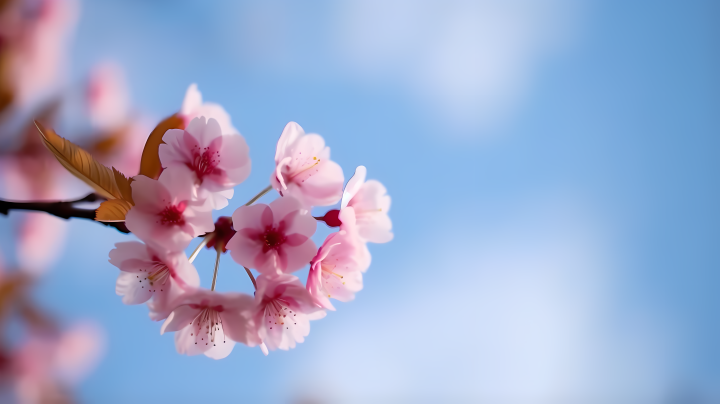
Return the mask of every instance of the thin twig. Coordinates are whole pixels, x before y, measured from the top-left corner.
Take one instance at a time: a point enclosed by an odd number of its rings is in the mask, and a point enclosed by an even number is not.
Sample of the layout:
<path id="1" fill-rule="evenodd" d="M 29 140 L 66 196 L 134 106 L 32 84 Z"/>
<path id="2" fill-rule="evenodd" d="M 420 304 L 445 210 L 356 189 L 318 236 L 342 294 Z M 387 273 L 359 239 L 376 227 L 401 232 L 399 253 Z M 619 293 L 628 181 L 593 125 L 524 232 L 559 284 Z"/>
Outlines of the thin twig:
<path id="1" fill-rule="evenodd" d="M 254 286 L 257 291 L 257 284 L 255 279 L 251 271 L 246 267 L 244 267 Z"/>
<path id="2" fill-rule="evenodd" d="M 264 195 L 270 191 L 272 190 L 272 186 L 270 185 L 264 189 L 249 201 L 245 204 L 245 206 L 249 206 L 251 205 Z"/>
<path id="3" fill-rule="evenodd" d="M 216 260 L 213 277 L 210 291 L 214 291 L 215 289 L 217 278 L 221 253 L 221 250 L 217 250 L 217 255 Z"/>
<path id="4" fill-rule="evenodd" d="M 74 207 L 76 203 L 93 202 L 105 200 L 105 198 L 93 193 L 77 200 L 68 201 L 46 202 L 25 202 L 0 200 L 0 214 L 8 215 L 10 210 L 20 210 L 44 212 L 63 219 L 78 218 L 86 219 L 95 221 L 96 214 L 95 209 L 83 209 Z M 125 233 L 130 232 L 123 222 L 97 222 L 106 226 L 113 227 L 119 231 Z"/>
<path id="5" fill-rule="evenodd" d="M 192 263 L 195 259 L 203 247 L 214 237 L 215 233 L 209 233 L 203 237 L 203 239 L 193 252 L 189 258 L 189 263 Z"/>

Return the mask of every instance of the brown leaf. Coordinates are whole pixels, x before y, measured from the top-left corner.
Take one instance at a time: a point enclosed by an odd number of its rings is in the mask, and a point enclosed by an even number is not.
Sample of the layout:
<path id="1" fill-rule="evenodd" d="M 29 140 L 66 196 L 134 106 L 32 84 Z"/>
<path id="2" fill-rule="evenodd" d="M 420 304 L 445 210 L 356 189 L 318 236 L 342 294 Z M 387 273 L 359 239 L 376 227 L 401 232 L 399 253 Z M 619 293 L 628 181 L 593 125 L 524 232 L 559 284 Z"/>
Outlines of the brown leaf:
<path id="1" fill-rule="evenodd" d="M 93 188 L 99 194 L 108 199 L 122 199 L 123 196 L 118 185 L 116 176 L 113 170 L 99 163 L 87 152 L 78 146 L 67 140 L 59 136 L 51 129 L 46 129 L 40 122 L 34 121 L 42 137 L 44 144 L 53 154 L 56 158 L 67 170 Z"/>
<path id="2" fill-rule="evenodd" d="M 132 190 L 130 185 L 133 180 L 125 177 L 125 175 L 113 167 L 112 169 L 115 181 L 118 186 L 122 199 L 128 202 L 132 205 L 135 205 L 132 197 Z"/>
<path id="3" fill-rule="evenodd" d="M 185 125 L 184 121 L 177 113 L 165 119 L 157 125 L 155 129 L 151 133 L 147 140 L 143 151 L 142 156 L 139 174 L 153 179 L 157 179 L 162 171 L 159 155 L 159 146 L 164 143 L 162 139 L 167 130 L 174 129 L 184 129 Z"/>
<path id="4" fill-rule="evenodd" d="M 96 211 L 96 221 L 105 222 L 123 222 L 127 213 L 133 206 L 130 202 L 120 199 L 114 199 L 102 202 Z"/>
<path id="5" fill-rule="evenodd" d="M 11 4 L 11 0 L 0 0 L 0 11 L 4 11 L 6 7 L 7 7 Z"/>

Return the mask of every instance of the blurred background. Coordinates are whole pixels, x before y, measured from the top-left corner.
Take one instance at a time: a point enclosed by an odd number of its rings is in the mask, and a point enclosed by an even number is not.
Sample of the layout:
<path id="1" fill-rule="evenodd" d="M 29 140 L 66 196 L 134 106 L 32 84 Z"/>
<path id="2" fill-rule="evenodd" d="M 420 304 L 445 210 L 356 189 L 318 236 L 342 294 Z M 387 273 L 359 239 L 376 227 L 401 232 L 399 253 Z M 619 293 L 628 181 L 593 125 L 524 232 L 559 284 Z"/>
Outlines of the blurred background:
<path id="1" fill-rule="evenodd" d="M 274 166 L 275 143 L 288 120 L 324 137 L 348 179 L 358 164 L 386 186 L 392 198 L 393 242 L 370 246 L 374 261 L 355 300 L 313 324 L 309 337 L 294 350 L 269 354 L 239 345 L 224 361 L 177 355 L 171 335 L 159 335 L 160 324 L 148 320 L 145 306 L 124 306 L 113 290 L 118 271 L 106 261 L 115 242 L 135 239 L 87 220 L 42 219 L 16 211 L 0 219 L 0 249 L 7 275 L 14 268 L 34 274 L 31 297 L 65 328 L 82 321 L 92 324 L 94 365 L 74 386 L 74 398 L 87 403 L 191 402 L 204 399 L 256 403 L 718 403 L 720 398 L 720 192 L 717 179 L 720 166 L 720 3 L 712 1 L 390 1 L 244 2 L 23 0 L 22 17 L 43 18 L 52 9 L 53 23 L 28 60 L 10 81 L 16 88 L 0 136 L 3 199 L 59 199 L 85 195 L 89 190 L 76 180 L 54 172 L 43 186 L 33 172 L 51 154 L 26 145 L 27 119 L 53 109 L 58 132 L 134 172 L 145 137 L 159 120 L 178 111 L 188 85 L 196 82 L 205 99 L 222 104 L 249 145 L 254 170 L 222 214 L 227 215 L 266 186 Z M 253 291 L 241 267 L 223 255 L 218 290 Z M 196 262 L 204 286 L 211 284 L 213 253 L 204 252 Z M 23 334 L 12 321 L 2 330 L 10 341 L 19 341 Z M 324 228 L 316 236 L 319 243 L 329 231 Z"/>

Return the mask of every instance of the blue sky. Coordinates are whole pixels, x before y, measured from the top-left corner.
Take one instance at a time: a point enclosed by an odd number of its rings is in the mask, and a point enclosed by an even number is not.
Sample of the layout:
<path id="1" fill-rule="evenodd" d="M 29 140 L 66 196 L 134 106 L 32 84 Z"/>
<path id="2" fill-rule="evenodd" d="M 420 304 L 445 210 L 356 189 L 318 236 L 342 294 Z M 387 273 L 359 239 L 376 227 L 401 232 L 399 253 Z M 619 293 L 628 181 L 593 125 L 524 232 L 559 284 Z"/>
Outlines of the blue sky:
<path id="1" fill-rule="evenodd" d="M 81 79 L 94 64 L 111 59 L 125 67 L 134 107 L 157 119 L 178 111 L 186 86 L 196 81 L 206 100 L 222 103 L 250 146 L 253 169 L 250 179 L 238 187 L 226 216 L 265 186 L 273 168 L 274 145 L 285 123 L 292 120 L 323 136 L 348 178 L 360 163 L 390 190 L 395 240 L 371 247 L 373 262 L 357 299 L 312 325 L 310 336 L 294 350 L 264 357 L 259 350 L 238 346 L 225 361 L 176 355 L 171 335 L 159 336 L 160 325 L 147 320 L 145 307 L 124 307 L 113 291 L 117 270 L 106 261 L 113 244 L 128 237 L 88 222 L 72 221 L 66 250 L 37 291 L 38 298 L 67 321 L 90 317 L 106 327 L 109 347 L 100 366 L 79 388 L 86 402 L 151 402 L 155 400 L 228 399 L 255 402 L 431 402 L 485 399 L 535 403 L 566 399 L 588 402 L 667 402 L 694 399 L 704 402 L 720 396 L 720 313 L 718 237 L 720 196 L 716 182 L 720 93 L 717 17 L 720 9 L 714 2 L 530 2 L 509 2 L 155 2 L 121 1 L 84 2 L 72 49 L 71 82 Z M 218 289 L 252 291 L 242 269 L 223 256 Z M 205 252 L 196 262 L 204 287 L 210 284 L 213 255 Z"/>

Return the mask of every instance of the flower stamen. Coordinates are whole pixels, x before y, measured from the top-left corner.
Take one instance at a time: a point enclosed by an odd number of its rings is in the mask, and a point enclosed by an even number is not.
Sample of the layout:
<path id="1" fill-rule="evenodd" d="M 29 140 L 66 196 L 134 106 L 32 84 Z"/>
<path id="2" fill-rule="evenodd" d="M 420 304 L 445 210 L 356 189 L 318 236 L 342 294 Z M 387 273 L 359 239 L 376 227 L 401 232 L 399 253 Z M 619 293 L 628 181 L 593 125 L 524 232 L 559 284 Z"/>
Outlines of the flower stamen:
<path id="1" fill-rule="evenodd" d="M 163 225 L 176 225 L 183 226 L 185 223 L 185 221 L 183 213 L 186 207 L 186 202 L 181 202 L 180 204 L 167 206 L 157 215 L 161 218 L 159 222 Z"/>
<path id="2" fill-rule="evenodd" d="M 212 153 L 208 146 L 201 150 L 198 145 L 195 145 L 192 150 L 193 157 L 192 162 L 186 164 L 187 167 L 194 171 L 201 184 L 204 177 L 215 172 L 217 167 L 220 163 L 220 154 L 218 150 Z"/>

